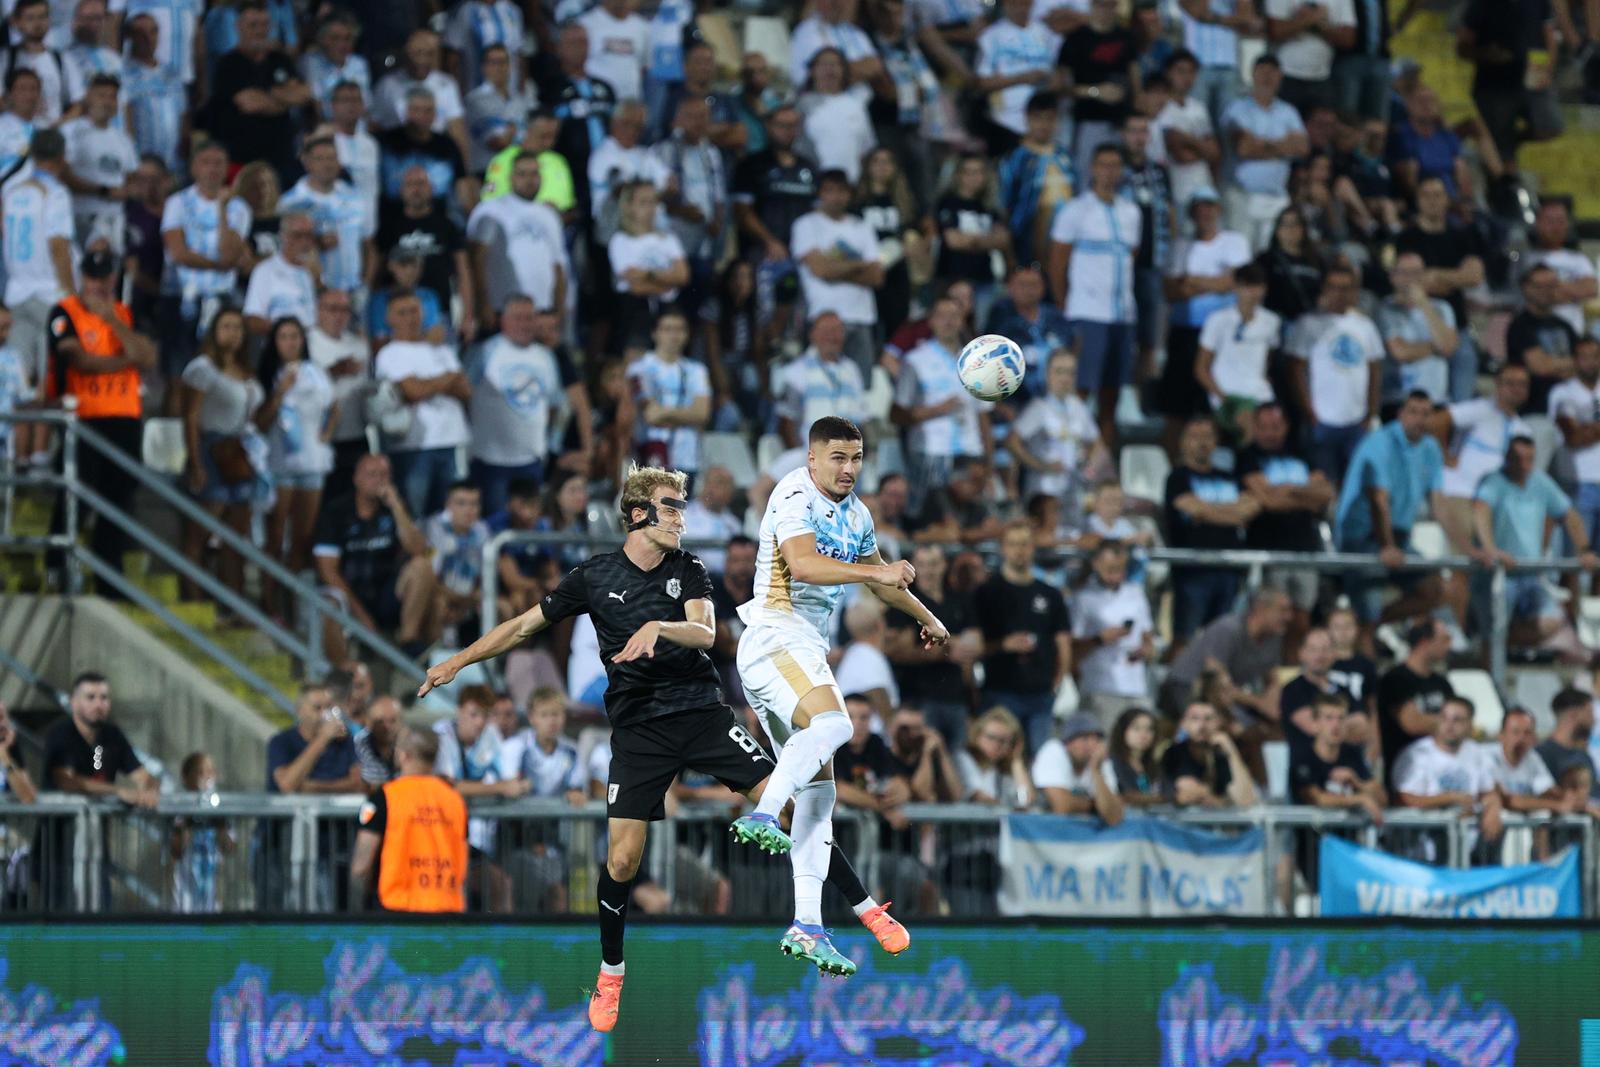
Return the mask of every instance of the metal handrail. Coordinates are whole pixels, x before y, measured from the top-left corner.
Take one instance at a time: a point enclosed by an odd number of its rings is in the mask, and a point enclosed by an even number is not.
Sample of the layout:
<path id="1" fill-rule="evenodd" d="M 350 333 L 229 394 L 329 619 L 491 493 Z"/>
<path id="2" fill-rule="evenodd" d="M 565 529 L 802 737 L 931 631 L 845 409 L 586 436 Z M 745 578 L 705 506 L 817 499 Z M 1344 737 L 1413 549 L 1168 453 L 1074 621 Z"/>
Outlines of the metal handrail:
<path id="1" fill-rule="evenodd" d="M 0 483 L 54 484 L 66 494 L 67 534 L 41 539 L 6 539 L 6 544 L 68 549 L 85 562 L 87 554 L 77 546 L 77 509 L 80 501 L 111 520 L 147 550 L 270 637 L 280 647 L 306 664 L 307 674 L 317 674 L 326 664 L 321 651 L 321 626 L 324 618 L 351 633 L 357 642 L 371 649 L 409 681 L 420 681 L 425 673 L 387 640 L 321 593 L 317 587 L 256 547 L 252 541 L 220 521 L 81 420 L 71 405 L 62 410 L 0 413 L 0 422 L 40 422 L 62 426 L 65 435 L 63 470 L 61 476 L 16 476 L 0 473 Z M 186 519 L 196 524 L 292 594 L 308 629 L 304 639 L 294 634 L 177 551 L 77 479 L 75 440 L 85 442 Z M 134 598 L 208 654 L 232 667 L 239 661 L 219 651 L 214 642 L 193 640 L 198 631 L 186 625 L 157 600 Z M 91 564 L 91 568 L 126 595 L 126 579 L 121 584 Z M 285 707 L 287 699 L 267 685 L 275 704 Z M 68 592 L 77 592 L 77 570 L 73 568 Z M 246 671 L 252 685 L 261 684 L 258 676 Z"/>

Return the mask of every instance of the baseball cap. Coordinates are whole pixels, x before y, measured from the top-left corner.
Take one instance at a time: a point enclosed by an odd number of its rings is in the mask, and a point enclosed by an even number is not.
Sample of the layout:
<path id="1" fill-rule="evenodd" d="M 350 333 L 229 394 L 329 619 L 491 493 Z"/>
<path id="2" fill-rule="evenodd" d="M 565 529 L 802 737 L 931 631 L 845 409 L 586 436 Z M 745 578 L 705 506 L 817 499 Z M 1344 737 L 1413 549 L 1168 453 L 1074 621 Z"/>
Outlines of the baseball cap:
<path id="1" fill-rule="evenodd" d="M 1059 731 L 1062 742 L 1069 742 L 1081 736 L 1092 735 L 1105 736 L 1105 730 L 1095 716 L 1087 713 L 1079 712 L 1070 716 L 1063 721 Z"/>
<path id="2" fill-rule="evenodd" d="M 116 258 L 106 249 L 95 249 L 85 254 L 79 264 L 81 273 L 85 276 L 95 278 L 107 278 L 115 274 L 116 268 Z"/>
<path id="3" fill-rule="evenodd" d="M 1189 195 L 1186 202 L 1186 207 L 1191 208 L 1200 203 L 1220 203 L 1220 196 L 1217 190 L 1209 185 L 1203 185 L 1194 189 Z"/>

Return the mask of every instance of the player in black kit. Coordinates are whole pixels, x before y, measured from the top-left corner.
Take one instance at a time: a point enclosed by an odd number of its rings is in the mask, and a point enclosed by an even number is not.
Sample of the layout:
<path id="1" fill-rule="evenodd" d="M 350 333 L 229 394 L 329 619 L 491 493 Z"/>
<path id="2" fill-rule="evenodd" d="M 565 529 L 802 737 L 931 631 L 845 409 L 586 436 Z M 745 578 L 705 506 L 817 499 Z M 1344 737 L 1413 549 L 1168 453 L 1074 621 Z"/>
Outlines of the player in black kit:
<path id="1" fill-rule="evenodd" d="M 702 561 L 680 548 L 688 478 L 680 472 L 635 467 L 624 481 L 621 506 L 629 533 L 621 550 L 596 555 L 570 572 L 551 593 L 522 616 L 500 624 L 469 647 L 430 669 L 418 695 L 449 683 L 465 666 L 503 654 L 544 628 L 571 616 L 588 613 L 594 623 L 608 680 L 604 706 L 613 728 L 607 801 L 608 851 L 597 889 L 603 964 L 589 1008 L 591 1025 L 606 1032 L 616 1024 L 623 976 L 623 943 L 627 903 L 645 846 L 647 823 L 664 818 L 664 797 L 674 777 L 686 768 L 709 774 L 753 800 L 758 798 L 774 764 L 723 701 L 719 675 L 706 653 L 715 640 L 715 623 L 710 581 Z M 833 846 L 828 878 L 853 905 L 868 896 L 842 852 Z"/>

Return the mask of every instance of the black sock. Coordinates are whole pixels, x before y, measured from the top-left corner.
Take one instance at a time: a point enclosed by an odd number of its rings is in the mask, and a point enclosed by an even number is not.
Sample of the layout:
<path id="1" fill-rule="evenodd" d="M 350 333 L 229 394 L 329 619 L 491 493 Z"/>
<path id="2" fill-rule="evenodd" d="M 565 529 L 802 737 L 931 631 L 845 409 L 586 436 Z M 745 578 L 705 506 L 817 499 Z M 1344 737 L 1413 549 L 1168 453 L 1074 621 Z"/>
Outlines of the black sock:
<path id="1" fill-rule="evenodd" d="M 868 898 L 868 894 L 848 859 L 836 843 L 830 843 L 831 850 L 826 882 L 836 887 L 844 896 L 848 904 L 853 908 Z"/>
<path id="2" fill-rule="evenodd" d="M 597 891 L 602 959 L 606 964 L 619 965 L 623 963 L 623 949 L 627 907 L 630 896 L 632 881 L 621 883 L 612 878 L 607 869 L 602 868 L 599 875 Z"/>

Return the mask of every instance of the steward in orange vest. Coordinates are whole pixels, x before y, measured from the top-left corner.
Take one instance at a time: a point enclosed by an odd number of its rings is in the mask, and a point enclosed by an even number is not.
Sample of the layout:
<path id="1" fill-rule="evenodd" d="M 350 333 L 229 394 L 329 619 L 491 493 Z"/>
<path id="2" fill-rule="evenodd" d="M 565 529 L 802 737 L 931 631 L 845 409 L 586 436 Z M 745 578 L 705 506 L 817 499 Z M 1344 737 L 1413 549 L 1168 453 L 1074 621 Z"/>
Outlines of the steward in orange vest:
<path id="1" fill-rule="evenodd" d="M 439 913 L 464 911 L 468 856 L 466 803 L 454 787 L 432 772 L 439 748 L 436 733 L 407 728 L 395 745 L 399 776 L 372 793 L 359 812 L 356 846 L 350 873 L 352 907 L 363 908 L 376 868 L 377 903 L 383 910 Z"/>
<path id="2" fill-rule="evenodd" d="M 130 309 L 114 299 L 118 261 L 111 252 L 98 248 L 81 259 L 79 293 L 67 296 L 50 309 L 46 330 L 50 367 L 41 391 L 44 399 L 58 401 L 69 394 L 77 400 L 77 418 L 137 462 L 142 452 L 142 371 L 156 366 L 156 343 L 133 329 Z M 123 511 L 129 510 L 137 482 L 95 448 L 84 446 L 76 450 L 78 481 Z M 127 543 L 122 530 L 109 520 L 97 517 L 91 543 L 95 555 L 120 570 Z M 64 493 L 59 495 L 52 532 L 65 532 Z M 79 514 L 86 517 L 93 512 L 84 508 Z"/>

